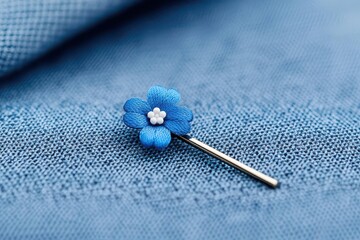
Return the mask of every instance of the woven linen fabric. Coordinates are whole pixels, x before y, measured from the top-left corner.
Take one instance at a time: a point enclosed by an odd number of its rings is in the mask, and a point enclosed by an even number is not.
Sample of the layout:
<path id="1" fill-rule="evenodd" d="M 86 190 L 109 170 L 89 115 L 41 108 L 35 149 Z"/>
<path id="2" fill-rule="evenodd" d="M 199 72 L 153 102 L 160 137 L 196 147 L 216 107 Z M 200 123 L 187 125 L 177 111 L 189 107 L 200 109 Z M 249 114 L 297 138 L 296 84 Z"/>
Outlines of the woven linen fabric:
<path id="1" fill-rule="evenodd" d="M 114 13 L 123 9 L 134 2 L 136 0 L 122 0 L 118 1 L 112 0 L 9 0 L 0 0 L 0 76 L 4 75 L 19 68 L 25 64 L 43 54 L 50 49 L 66 40 L 78 32 L 92 25 L 110 14 Z"/>
<path id="2" fill-rule="evenodd" d="M 149 10 L 142 5 L 128 13 L 126 17 L 113 17 L 24 69 L 0 81 L 0 239 L 287 239 L 360 239 L 360 38 L 359 19 L 360 5 L 358 1 L 311 1 L 203 0 L 162 4 Z M 127 127 L 122 123 L 123 105 L 130 97 L 145 97 L 147 89 L 154 84 L 176 88 L 182 95 L 182 104 L 193 110 L 194 116 L 191 135 L 206 143 L 279 180 L 280 188 L 272 189 L 190 146 L 175 139 L 165 151 L 144 149 L 139 142 L 138 131 Z"/>

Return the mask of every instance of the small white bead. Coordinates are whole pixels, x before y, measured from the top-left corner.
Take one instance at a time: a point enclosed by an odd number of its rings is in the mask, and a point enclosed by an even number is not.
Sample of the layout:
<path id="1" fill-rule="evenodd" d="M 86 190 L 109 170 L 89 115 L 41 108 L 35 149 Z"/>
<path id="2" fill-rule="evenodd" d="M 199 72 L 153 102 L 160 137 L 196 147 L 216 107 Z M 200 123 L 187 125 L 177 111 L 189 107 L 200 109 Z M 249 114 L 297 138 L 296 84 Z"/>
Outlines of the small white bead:
<path id="1" fill-rule="evenodd" d="M 156 117 L 152 117 L 150 120 L 151 124 L 156 125 L 157 121 L 157 118 Z"/>
<path id="2" fill-rule="evenodd" d="M 156 114 L 160 113 L 160 108 L 156 107 L 153 109 L 153 112 Z"/>
<path id="3" fill-rule="evenodd" d="M 154 112 L 150 111 L 149 113 L 148 111 L 147 117 L 150 118 L 154 117 L 155 116 Z"/>
<path id="4" fill-rule="evenodd" d="M 147 113 L 147 117 L 150 119 L 150 123 L 153 125 L 159 124 L 160 125 L 164 123 L 164 118 L 166 117 L 166 113 L 165 111 L 161 111 L 160 108 L 156 107 L 153 109 L 154 110 Z"/>
<path id="5" fill-rule="evenodd" d="M 165 118 L 166 116 L 166 112 L 165 111 L 161 111 L 159 114 L 160 117 Z"/>
<path id="6" fill-rule="evenodd" d="M 160 117 L 158 118 L 157 119 L 157 123 L 159 124 L 163 124 L 164 123 L 164 119 Z"/>

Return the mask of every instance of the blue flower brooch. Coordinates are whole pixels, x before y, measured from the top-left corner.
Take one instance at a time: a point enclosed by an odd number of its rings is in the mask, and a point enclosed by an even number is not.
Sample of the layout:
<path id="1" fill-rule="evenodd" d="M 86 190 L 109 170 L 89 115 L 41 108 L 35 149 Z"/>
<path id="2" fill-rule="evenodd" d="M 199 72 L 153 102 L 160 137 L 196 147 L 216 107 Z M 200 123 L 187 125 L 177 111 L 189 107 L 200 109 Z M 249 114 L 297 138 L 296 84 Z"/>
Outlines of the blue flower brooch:
<path id="1" fill-rule="evenodd" d="M 137 98 L 132 98 L 126 101 L 124 105 L 124 109 L 125 113 L 123 117 L 123 121 L 128 127 L 140 129 L 140 141 L 144 147 L 154 147 L 159 150 L 163 150 L 168 147 L 173 136 L 199 149 L 238 169 L 246 173 L 272 187 L 278 186 L 278 181 L 248 166 L 196 139 L 187 135 L 191 129 L 190 123 L 194 117 L 191 110 L 183 106 L 179 106 L 180 95 L 175 89 L 167 89 L 160 86 L 152 86 L 147 93 L 147 101 Z"/>
<path id="2" fill-rule="evenodd" d="M 153 86 L 148 90 L 147 97 L 147 102 L 139 98 L 132 98 L 127 101 L 124 106 L 125 113 L 123 120 L 126 125 L 133 128 L 141 129 L 140 134 L 140 142 L 146 147 L 154 147 L 160 150 L 164 149 L 171 143 L 171 133 L 178 135 L 184 135 L 190 132 L 191 127 L 190 122 L 193 118 L 192 111 L 186 107 L 178 106 L 180 99 L 180 95 L 175 89 L 168 89 L 158 86 Z"/>

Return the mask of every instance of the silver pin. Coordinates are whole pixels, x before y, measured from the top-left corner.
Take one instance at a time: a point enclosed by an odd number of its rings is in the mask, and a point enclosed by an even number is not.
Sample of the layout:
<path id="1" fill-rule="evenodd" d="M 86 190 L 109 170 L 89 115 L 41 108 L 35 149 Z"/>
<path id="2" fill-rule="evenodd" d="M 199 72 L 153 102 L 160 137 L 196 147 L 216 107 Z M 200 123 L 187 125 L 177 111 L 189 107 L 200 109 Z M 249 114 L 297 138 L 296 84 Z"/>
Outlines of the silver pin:
<path id="1" fill-rule="evenodd" d="M 264 174 L 252 168 L 221 152 L 198 140 L 194 138 L 187 135 L 181 136 L 177 135 L 173 135 L 176 137 L 184 142 L 185 142 L 222 161 L 227 164 L 253 177 L 261 181 L 269 186 L 273 188 L 276 188 L 279 184 L 279 182 L 275 179 Z"/>

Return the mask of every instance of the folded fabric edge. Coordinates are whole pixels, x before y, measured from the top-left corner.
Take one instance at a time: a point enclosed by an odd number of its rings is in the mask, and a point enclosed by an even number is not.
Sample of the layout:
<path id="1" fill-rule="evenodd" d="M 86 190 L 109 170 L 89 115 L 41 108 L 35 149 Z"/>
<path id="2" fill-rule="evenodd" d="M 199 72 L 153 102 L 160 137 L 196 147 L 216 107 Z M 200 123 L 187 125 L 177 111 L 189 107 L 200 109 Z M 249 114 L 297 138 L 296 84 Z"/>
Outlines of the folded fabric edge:
<path id="1" fill-rule="evenodd" d="M 112 9 L 109 11 L 105 11 L 94 19 L 91 20 L 85 24 L 78 27 L 70 33 L 66 35 L 66 34 L 59 40 L 47 45 L 43 48 L 26 59 L 20 60 L 7 69 L 2 71 L 1 66 L 0 67 L 0 82 L 4 83 L 9 81 L 18 74 L 30 69 L 38 63 L 42 59 L 51 56 L 56 56 L 58 51 L 61 51 L 61 49 L 66 48 L 79 41 L 82 41 L 95 32 L 101 32 L 105 26 L 110 22 L 113 24 L 120 24 L 124 25 L 131 21 L 148 13 L 175 3 L 180 1 L 175 1 L 171 3 L 161 0 L 148 1 L 140 0 L 136 0 L 134 1 L 125 1 L 116 8 Z"/>

